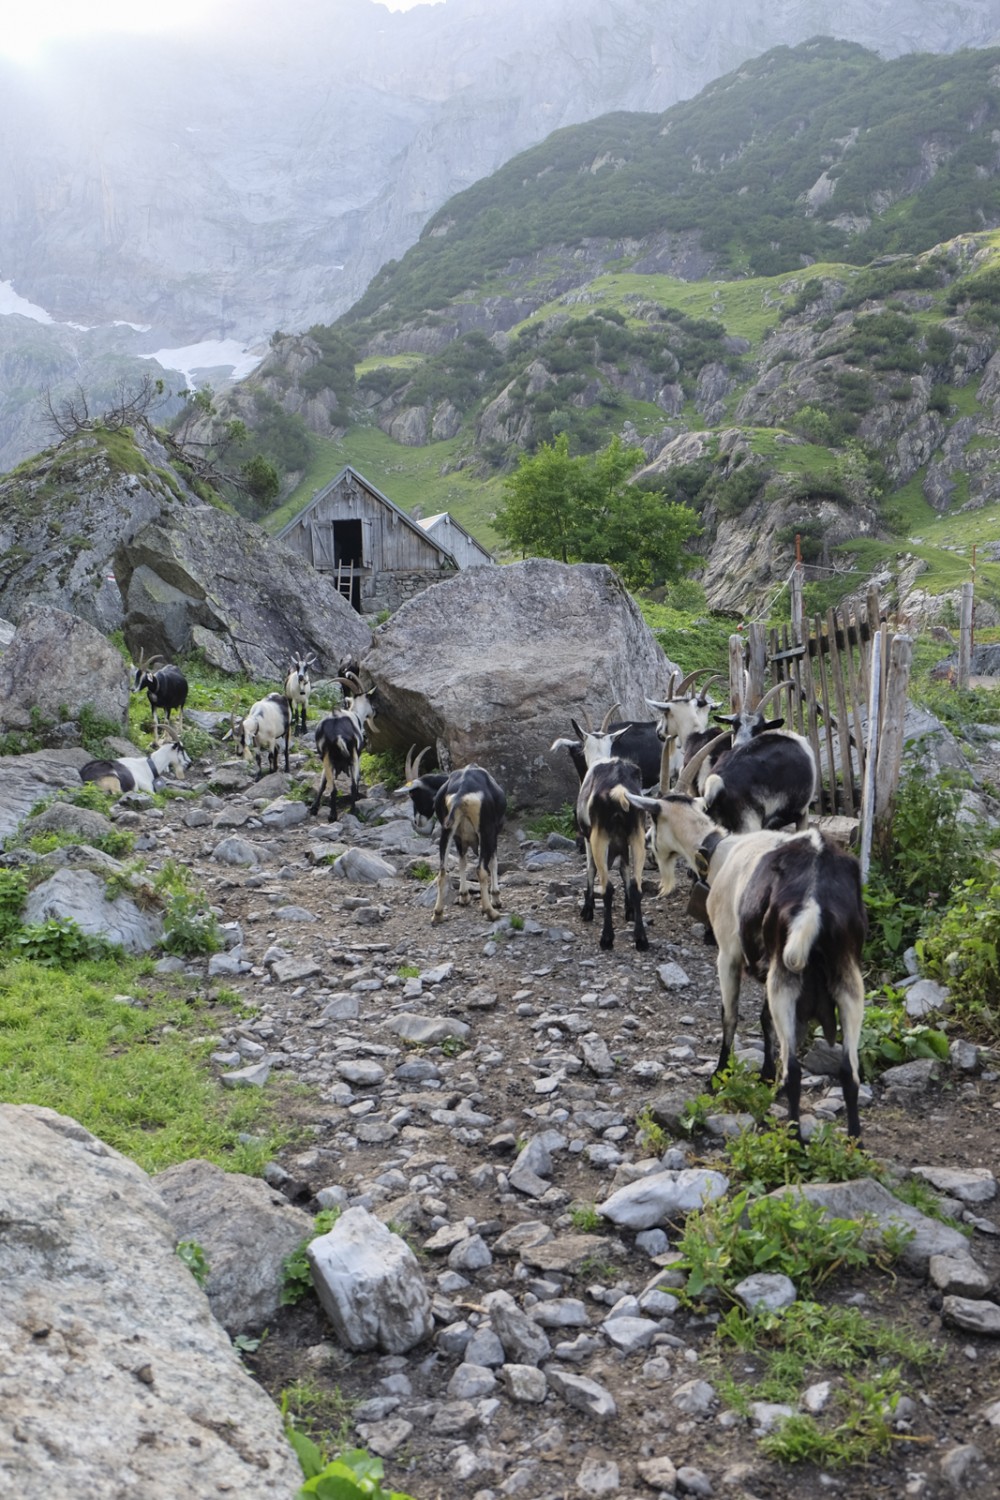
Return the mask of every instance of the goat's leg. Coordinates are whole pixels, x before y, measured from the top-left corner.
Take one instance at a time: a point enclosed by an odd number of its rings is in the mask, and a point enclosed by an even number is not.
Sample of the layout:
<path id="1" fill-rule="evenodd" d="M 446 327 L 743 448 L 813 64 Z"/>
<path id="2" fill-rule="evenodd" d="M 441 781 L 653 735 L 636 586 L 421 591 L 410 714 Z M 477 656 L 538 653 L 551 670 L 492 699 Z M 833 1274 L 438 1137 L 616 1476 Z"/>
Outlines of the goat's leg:
<path id="1" fill-rule="evenodd" d="M 622 872 L 626 877 L 626 885 L 631 895 L 631 907 L 634 923 L 634 943 L 638 951 L 648 951 L 649 943 L 643 923 L 641 907 L 641 889 L 646 850 L 644 830 L 640 827 L 630 840 L 628 867 Z"/>
<path id="2" fill-rule="evenodd" d="M 768 1001 L 766 995 L 760 1014 L 760 1018 L 764 1047 L 764 1054 L 761 1069 L 761 1080 L 768 1083 L 774 1083 L 776 1074 L 774 1043 L 774 1029 Z"/>
<path id="3" fill-rule="evenodd" d="M 455 846 L 459 856 L 459 885 L 458 904 L 465 906 L 469 904 L 469 894 L 467 863 L 468 857 L 468 847 L 456 834 L 455 841 Z"/>
<path id="4" fill-rule="evenodd" d="M 614 945 L 613 911 L 614 895 L 610 874 L 608 869 L 606 876 L 603 894 L 603 925 L 599 944 L 602 950 L 611 950 Z"/>
<path id="5" fill-rule="evenodd" d="M 778 1090 L 785 1092 L 789 1121 L 797 1139 L 801 1140 L 799 1125 L 801 1090 L 801 1068 L 797 1055 L 797 1008 L 802 985 L 801 977 L 790 973 L 776 960 L 772 960 L 767 979 L 767 997 L 771 1020 L 778 1043 L 778 1061 L 777 1078 Z"/>
<path id="6" fill-rule="evenodd" d="M 291 719 L 284 730 L 284 770 L 287 774 L 290 770 L 289 755 L 289 748 L 291 729 Z M 276 742 L 274 753 L 275 763 L 275 770 L 277 770 L 278 747 Z"/>
<path id="7" fill-rule="evenodd" d="M 481 904 L 484 914 L 491 920 L 496 920 L 500 914 L 498 910 L 500 904 L 497 871 L 497 846 L 496 831 L 484 826 L 481 819 L 479 838 L 478 874 L 479 878 Z"/>
<path id="8" fill-rule="evenodd" d="M 584 902 L 581 908 L 581 919 L 585 922 L 592 922 L 594 916 L 595 864 L 591 842 L 589 836 L 586 843 L 587 872 Z"/>
<path id="9" fill-rule="evenodd" d="M 738 1023 L 738 1007 L 742 967 L 742 953 L 738 950 L 732 953 L 725 952 L 720 946 L 717 961 L 717 968 L 720 984 L 721 1004 L 722 1040 L 719 1058 L 713 1080 L 721 1075 L 729 1063 Z"/>
<path id="10" fill-rule="evenodd" d="M 438 925 L 443 917 L 447 879 L 447 851 L 451 833 L 450 827 L 442 827 L 439 839 L 439 870 L 437 882 L 438 888 L 437 898 L 432 916 L 432 925 Z"/>
<path id="11" fill-rule="evenodd" d="M 845 1103 L 848 1135 L 857 1141 L 861 1133 L 858 1103 L 860 1077 L 858 1050 L 864 1007 L 864 982 L 858 965 L 852 959 L 847 966 L 842 980 L 834 989 L 834 998 L 841 1020 L 842 1042 L 842 1058 L 840 1077 Z"/>

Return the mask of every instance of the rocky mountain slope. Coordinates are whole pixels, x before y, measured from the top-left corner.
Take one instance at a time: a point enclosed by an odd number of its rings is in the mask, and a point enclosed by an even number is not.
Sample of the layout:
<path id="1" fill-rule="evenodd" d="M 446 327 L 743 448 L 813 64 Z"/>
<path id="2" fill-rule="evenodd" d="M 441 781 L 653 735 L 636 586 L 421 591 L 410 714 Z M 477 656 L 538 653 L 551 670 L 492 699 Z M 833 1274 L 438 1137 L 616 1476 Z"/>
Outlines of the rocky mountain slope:
<path id="1" fill-rule="evenodd" d="M 80 380 L 81 364 L 203 342 L 229 338 L 244 341 L 333 319 L 357 299 L 379 267 L 405 251 L 440 205 L 552 131 L 613 110 L 660 111 L 770 46 L 794 44 L 830 29 L 829 9 L 813 0 L 686 3 L 665 7 L 656 0 L 456 0 L 394 14 L 367 0 L 297 0 L 279 10 L 260 0 L 214 31 L 210 20 L 174 35 L 63 42 L 30 68 L 0 59 L 0 275 L 56 322 L 3 316 L 0 463 L 9 466 L 43 444 L 24 410 L 32 391 Z M 835 14 L 838 33 L 890 57 L 916 50 L 946 52 L 1000 41 L 990 0 L 958 0 L 944 11 L 932 0 L 898 0 L 889 8 L 848 1 Z M 206 352 L 196 361 L 205 373 L 220 360 Z"/>
<path id="2" fill-rule="evenodd" d="M 384 268 L 361 301 L 332 328 L 276 339 L 257 374 L 232 392 L 230 409 L 253 424 L 255 407 L 265 396 L 350 457 L 373 426 L 392 440 L 400 469 L 412 449 L 427 478 L 427 508 L 451 507 L 463 519 L 461 495 L 492 484 L 524 453 L 566 431 L 575 451 L 593 451 L 616 433 L 643 447 L 650 464 L 638 481 L 694 505 L 701 515 L 709 603 L 739 609 L 763 601 L 788 571 L 798 534 L 806 562 L 826 570 L 843 565 L 833 549 L 853 539 L 892 541 L 901 519 L 990 505 L 1000 498 L 995 360 L 1000 329 L 997 262 L 1000 186 L 993 136 L 1000 120 L 1000 51 L 884 63 L 851 45 L 822 40 L 762 57 L 661 116 L 619 116 L 559 134 L 444 206 L 402 261 Z M 964 221 L 971 231 L 938 243 L 942 214 L 953 230 Z"/>

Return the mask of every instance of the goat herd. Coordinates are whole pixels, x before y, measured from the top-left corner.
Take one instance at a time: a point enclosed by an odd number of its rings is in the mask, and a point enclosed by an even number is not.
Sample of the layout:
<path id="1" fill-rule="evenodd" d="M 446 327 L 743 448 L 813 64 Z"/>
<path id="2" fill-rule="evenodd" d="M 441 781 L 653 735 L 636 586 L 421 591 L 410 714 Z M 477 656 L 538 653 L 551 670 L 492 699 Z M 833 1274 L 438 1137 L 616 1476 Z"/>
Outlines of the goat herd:
<path id="1" fill-rule="evenodd" d="M 679 857 L 696 873 L 689 912 L 706 922 L 717 945 L 723 1032 L 717 1074 L 727 1067 L 736 1033 L 740 985 L 744 969 L 763 984 L 764 1079 L 778 1079 L 786 1094 L 790 1121 L 798 1132 L 801 1080 L 796 1046 L 802 1030 L 815 1022 L 832 1045 L 839 1020 L 842 1039 L 841 1081 L 849 1134 L 860 1137 L 858 1048 L 864 1001 L 861 956 L 867 926 L 858 861 L 807 822 L 816 787 L 816 763 L 808 741 L 762 713 L 775 688 L 752 710 L 721 716 L 695 672 L 678 682 L 675 674 L 664 700 L 646 699 L 658 716 L 654 721 L 613 721 L 614 705 L 597 731 L 570 719 L 576 738 L 557 738 L 551 749 L 567 748 L 581 780 L 574 813 L 588 861 L 582 920 L 592 922 L 598 885 L 603 900 L 602 950 L 614 946 L 612 866 L 619 864 L 636 949 L 649 949 L 640 907 L 647 842 L 658 865 L 660 895 L 673 892 Z M 482 912 L 495 921 L 500 903 L 496 851 L 506 809 L 506 794 L 490 773 L 478 765 L 422 774 L 411 749 L 398 797 L 409 797 L 416 815 L 440 824 L 438 888 L 432 923 L 442 921 L 447 885 L 446 858 L 452 840 L 459 858 L 459 903 L 468 904 L 467 856 L 476 850 Z M 191 762 L 169 719 L 175 709 L 181 728 L 188 685 L 178 667 L 142 660 L 134 670 L 133 691 L 146 691 L 153 714 L 154 748 L 148 756 L 86 764 L 80 777 L 115 792 L 159 790 L 165 774 L 181 775 Z M 347 692 L 343 707 L 322 718 L 314 733 L 323 771 L 309 812 L 316 815 L 328 788 L 331 822 L 337 818 L 337 774 L 349 776 L 351 809 L 359 797 L 360 757 L 375 710 L 376 688 L 365 689 L 356 671 L 342 670 L 337 680 Z M 287 772 L 291 728 L 306 729 L 313 656 L 294 656 L 283 690 L 259 701 L 227 730 L 245 761 L 276 771 L 282 741 Z M 157 710 L 164 711 L 166 740 L 161 744 Z M 723 732 L 708 727 L 713 714 Z"/>

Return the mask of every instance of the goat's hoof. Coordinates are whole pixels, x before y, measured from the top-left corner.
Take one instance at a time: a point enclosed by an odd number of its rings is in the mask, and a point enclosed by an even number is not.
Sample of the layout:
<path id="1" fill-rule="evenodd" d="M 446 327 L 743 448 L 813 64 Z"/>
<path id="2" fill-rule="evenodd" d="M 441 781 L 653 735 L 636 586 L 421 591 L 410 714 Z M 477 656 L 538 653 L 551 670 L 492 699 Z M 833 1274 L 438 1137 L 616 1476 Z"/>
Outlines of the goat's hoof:
<path id="1" fill-rule="evenodd" d="M 581 909 L 580 916 L 581 916 L 581 920 L 588 923 L 593 921 L 594 915 L 593 910 L 585 907 Z"/>
<path id="2" fill-rule="evenodd" d="M 608 951 L 614 948 L 614 939 L 604 939 L 603 936 L 600 940 L 599 945 L 602 950 Z"/>
<path id="3" fill-rule="evenodd" d="M 443 919 L 443 913 L 437 912 L 436 911 L 432 914 L 431 925 L 434 926 L 440 925 Z"/>
<path id="4" fill-rule="evenodd" d="M 646 952 L 650 946 L 648 938 L 636 939 L 635 946 L 638 951 Z"/>

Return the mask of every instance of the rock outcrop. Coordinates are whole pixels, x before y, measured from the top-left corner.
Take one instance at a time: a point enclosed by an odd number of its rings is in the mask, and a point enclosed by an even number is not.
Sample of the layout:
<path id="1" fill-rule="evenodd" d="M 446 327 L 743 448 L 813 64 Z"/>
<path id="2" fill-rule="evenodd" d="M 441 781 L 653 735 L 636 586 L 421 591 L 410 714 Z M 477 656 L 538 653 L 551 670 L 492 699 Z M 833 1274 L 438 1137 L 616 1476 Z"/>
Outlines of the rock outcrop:
<path id="1" fill-rule="evenodd" d="M 644 698 L 663 691 L 673 668 L 613 570 L 599 565 L 568 565 L 536 559 L 502 568 L 470 570 L 427 590 L 401 608 L 377 633 L 362 667 L 378 686 L 378 712 L 372 737 L 375 747 L 434 745 L 439 763 L 453 769 L 478 760 L 503 784 L 511 804 L 552 808 L 575 798 L 579 783 L 564 751 L 548 752 L 554 739 L 572 734 L 570 716 L 587 716 L 596 725 L 616 702 L 623 717 L 650 718 Z"/>
<path id="2" fill-rule="evenodd" d="M 200 649 L 208 663 L 229 674 L 243 672 L 255 678 L 284 678 L 293 652 L 312 652 L 317 660 L 312 676 L 335 674 L 343 658 L 360 656 L 370 645 L 371 632 L 331 582 L 256 525 L 211 507 L 204 506 L 151 524 L 119 546 L 114 563 L 126 610 L 124 626 L 126 640 L 133 651 L 145 650 L 168 657 Z"/>
<path id="3" fill-rule="evenodd" d="M 76 743 L 80 740 L 79 716 L 84 709 L 124 730 L 127 721 L 129 690 L 127 668 L 120 654 L 97 628 L 76 616 L 46 604 L 28 604 L 23 608 L 15 635 L 0 659 L 0 732 L 33 730 L 53 742 Z"/>
<path id="4" fill-rule="evenodd" d="M 4 1162 L 0 1247 L 0 1330 L 5 1354 L 0 1367 L 0 1398 L 5 1436 L 0 1442 L 0 1488 L 9 1495 L 85 1495 L 90 1500 L 116 1500 L 129 1489 L 151 1500 L 215 1500 L 222 1491 L 250 1500 L 291 1500 L 301 1483 L 300 1467 L 284 1437 L 278 1410 L 250 1378 L 188 1269 L 173 1251 L 177 1237 L 162 1200 L 143 1171 L 73 1121 L 48 1109 L 0 1104 L 0 1147 Z"/>

